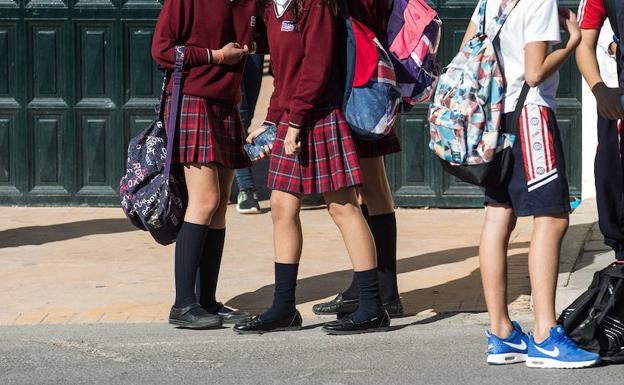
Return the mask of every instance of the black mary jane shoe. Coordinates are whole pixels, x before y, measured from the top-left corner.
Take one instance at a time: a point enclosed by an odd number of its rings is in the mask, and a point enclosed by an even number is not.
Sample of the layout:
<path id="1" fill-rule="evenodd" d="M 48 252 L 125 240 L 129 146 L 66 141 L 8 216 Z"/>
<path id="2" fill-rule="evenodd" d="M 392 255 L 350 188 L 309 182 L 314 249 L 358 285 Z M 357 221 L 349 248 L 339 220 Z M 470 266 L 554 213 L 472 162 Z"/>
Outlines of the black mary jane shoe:
<path id="1" fill-rule="evenodd" d="M 259 316 L 255 316 L 247 321 L 237 323 L 233 328 L 233 330 L 240 334 L 261 334 L 280 331 L 294 331 L 301 330 L 302 326 L 302 318 L 300 313 L 297 310 L 294 315 L 278 320 L 271 320 L 263 321 Z"/>
<path id="2" fill-rule="evenodd" d="M 404 316 L 404 309 L 400 298 L 396 299 L 396 300 L 383 304 L 384 309 L 388 312 L 390 318 L 399 318 Z"/>
<path id="3" fill-rule="evenodd" d="M 237 311 L 226 306 L 220 303 L 217 309 L 214 313 L 222 318 L 223 324 L 234 324 L 249 321 L 252 317 L 251 313 L 241 311 Z"/>
<path id="4" fill-rule="evenodd" d="M 341 292 L 332 300 L 328 302 L 317 304 L 313 306 L 313 310 L 314 314 L 319 315 L 347 314 L 352 313 L 357 310 L 359 303 L 359 299 L 347 299 L 343 298 L 343 294 Z"/>
<path id="5" fill-rule="evenodd" d="M 390 324 L 390 318 L 387 312 L 385 310 L 382 314 L 363 321 L 355 321 L 350 314 L 338 320 L 327 323 L 323 326 L 322 330 L 331 335 L 346 335 L 388 331 Z"/>
<path id="6" fill-rule="evenodd" d="M 183 308 L 178 308 L 172 307 L 169 317 L 169 324 L 179 327 L 190 329 L 207 329 L 220 328 L 222 325 L 222 320 L 220 316 L 208 313 L 203 309 L 199 303 L 194 303 Z M 202 308 L 202 314 L 198 315 L 192 314 L 191 311 L 197 308 Z"/>
<path id="7" fill-rule="evenodd" d="M 384 309 L 387 311 L 391 319 L 394 318 L 400 318 L 404 316 L 404 309 L 400 298 L 387 303 L 383 304 Z M 349 314 L 350 314 L 354 311 L 347 313 L 341 312 L 337 314 L 337 319 L 343 318 Z"/>

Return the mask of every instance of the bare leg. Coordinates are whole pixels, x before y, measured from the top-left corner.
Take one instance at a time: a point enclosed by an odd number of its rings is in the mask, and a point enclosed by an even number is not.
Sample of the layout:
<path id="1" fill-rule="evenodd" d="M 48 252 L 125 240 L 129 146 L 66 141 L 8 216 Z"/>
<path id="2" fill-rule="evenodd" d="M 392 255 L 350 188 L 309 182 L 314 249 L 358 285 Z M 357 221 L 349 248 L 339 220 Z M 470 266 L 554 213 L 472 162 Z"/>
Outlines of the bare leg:
<path id="1" fill-rule="evenodd" d="M 217 165 L 209 164 L 211 165 L 184 165 L 184 171 L 186 183 L 188 191 L 188 204 L 184 220 L 190 223 L 204 225 L 209 225 L 220 203 L 220 187 Z"/>
<path id="2" fill-rule="evenodd" d="M 301 207 L 301 195 L 294 194 L 280 191 L 273 191 L 271 197 L 271 209 L 273 224 L 274 254 L 275 262 L 286 264 L 298 264 L 301 257 L 303 242 L 303 238 L 301 224 L 299 214 Z"/>
<path id="3" fill-rule="evenodd" d="M 218 175 L 220 190 L 220 198 L 218 207 L 213 216 L 210 224 L 210 228 L 215 229 L 222 229 L 226 227 L 226 214 L 230 196 L 234 175 L 234 170 L 229 169 L 219 166 L 218 169 Z"/>
<path id="4" fill-rule="evenodd" d="M 507 307 L 507 255 L 510 236 L 516 224 L 516 217 L 510 207 L 491 204 L 486 209 L 486 215 L 481 235 L 479 251 L 480 266 L 483 288 L 491 325 L 491 332 L 500 338 L 507 338 L 513 330 Z"/>
<path id="5" fill-rule="evenodd" d="M 357 201 L 354 189 L 344 189 L 339 191 L 326 193 L 323 195 L 328 206 L 328 210 L 332 218 L 340 230 L 349 254 L 355 272 L 375 269 L 377 265 L 376 260 L 376 255 L 374 242 L 369 228 L 362 214 Z"/>
<path id="6" fill-rule="evenodd" d="M 569 215 L 565 213 L 560 215 L 536 216 L 534 220 L 534 226 L 529 255 L 529 268 L 535 316 L 534 335 L 535 340 L 539 343 L 548 338 L 550 329 L 556 324 L 555 305 L 555 300 L 561 243 L 569 224 Z"/>
<path id="7" fill-rule="evenodd" d="M 371 216 L 386 214 L 394 212 L 394 204 L 385 168 L 383 156 L 374 158 L 365 158 L 361 159 L 361 167 L 366 179 L 366 184 L 359 188 L 358 191 L 361 203 L 366 204 Z"/>

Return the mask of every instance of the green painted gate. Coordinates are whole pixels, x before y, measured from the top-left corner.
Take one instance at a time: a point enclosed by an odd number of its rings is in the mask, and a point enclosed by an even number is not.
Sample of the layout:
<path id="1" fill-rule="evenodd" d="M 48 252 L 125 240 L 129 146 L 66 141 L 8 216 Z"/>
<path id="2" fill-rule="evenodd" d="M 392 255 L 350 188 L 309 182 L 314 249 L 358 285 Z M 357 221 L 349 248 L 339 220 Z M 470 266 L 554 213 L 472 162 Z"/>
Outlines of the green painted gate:
<path id="1" fill-rule="evenodd" d="M 159 90 L 159 72 L 151 60 L 150 50 L 153 26 L 160 7 L 158 0 L 0 0 L 0 203 L 8 204 L 116 204 L 115 190 L 124 168 L 125 150 L 128 139 L 152 120 L 154 107 Z"/>
<path id="2" fill-rule="evenodd" d="M 483 194 L 480 189 L 461 182 L 455 178 L 444 173 L 428 147 L 429 137 L 429 129 L 426 119 L 427 105 L 419 105 L 410 113 L 402 115 L 398 124 L 398 131 L 403 147 L 403 153 L 388 157 L 387 164 L 392 189 L 398 206 L 409 207 L 481 207 L 483 202 Z M 569 60 L 561 71 L 561 82 L 558 95 L 559 110 L 557 114 L 567 161 L 567 169 L 571 195 L 581 195 L 581 77 L 573 60 Z M 437 0 L 428 2 L 437 8 L 443 21 L 443 35 L 439 52 L 441 63 L 446 64 L 451 61 L 459 49 L 467 25 L 478 0 Z M 576 10 L 579 2 L 575 1 L 560 1 L 560 5 Z"/>
<path id="3" fill-rule="evenodd" d="M 109 205 L 117 203 L 115 190 L 124 165 L 127 140 L 151 121 L 159 90 L 159 72 L 151 60 L 150 49 L 153 27 L 160 5 L 158 0 L 0 0 L 0 204 L 76 204 Z M 480 191 L 450 178 L 441 171 L 428 149 L 428 133 L 425 119 L 426 109 L 424 105 L 401 117 L 398 129 L 405 152 L 388 159 L 388 168 L 397 203 L 401 206 L 437 206 L 441 207 L 478 206 L 482 200 Z M 580 162 L 581 138 L 581 80 L 573 63 L 569 63 L 562 72 L 559 118 L 568 158 L 568 170 L 573 194 L 580 194 L 581 173 Z M 476 0 L 438 0 L 434 3 L 445 22 L 441 50 L 441 61 L 447 63 L 457 50 Z M 575 2 L 563 2 L 576 8 Z"/>

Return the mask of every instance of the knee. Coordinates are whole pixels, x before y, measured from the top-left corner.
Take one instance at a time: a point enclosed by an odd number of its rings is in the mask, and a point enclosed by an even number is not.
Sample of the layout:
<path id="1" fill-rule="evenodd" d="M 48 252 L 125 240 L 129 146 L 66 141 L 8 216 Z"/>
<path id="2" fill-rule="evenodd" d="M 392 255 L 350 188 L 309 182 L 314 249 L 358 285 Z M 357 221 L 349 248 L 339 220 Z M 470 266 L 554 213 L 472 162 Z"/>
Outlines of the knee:
<path id="1" fill-rule="evenodd" d="M 339 226 L 346 223 L 361 214 L 361 212 L 358 206 L 350 203 L 346 203 L 342 204 L 338 203 L 331 203 L 328 207 L 328 211 L 334 222 Z"/>
<path id="2" fill-rule="evenodd" d="M 193 201 L 189 201 L 189 204 L 187 208 L 187 217 L 191 217 L 197 222 L 201 222 L 206 224 L 210 224 L 212 218 L 219 208 L 220 203 L 220 199 L 219 195 L 215 194 L 216 195 L 202 197 L 202 199 Z"/>
<path id="3" fill-rule="evenodd" d="M 273 223 L 277 223 L 290 222 L 296 221 L 298 216 L 298 208 L 289 203 L 281 199 L 277 199 L 272 197 L 270 202 L 271 208 L 271 215 Z"/>

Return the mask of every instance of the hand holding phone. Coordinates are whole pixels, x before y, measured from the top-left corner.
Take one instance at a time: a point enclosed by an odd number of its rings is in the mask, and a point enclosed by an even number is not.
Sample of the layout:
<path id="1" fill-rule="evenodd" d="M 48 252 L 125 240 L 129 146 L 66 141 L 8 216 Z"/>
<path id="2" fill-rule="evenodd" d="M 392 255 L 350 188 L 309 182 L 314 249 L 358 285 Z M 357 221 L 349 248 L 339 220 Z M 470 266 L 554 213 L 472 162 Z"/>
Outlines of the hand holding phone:
<path id="1" fill-rule="evenodd" d="M 244 148 L 250 159 L 254 162 L 265 157 L 265 156 L 269 155 L 273 144 L 276 138 L 277 131 L 277 127 L 274 125 L 264 125 L 264 130 L 258 135 L 253 138 L 253 142 L 245 145 Z"/>

